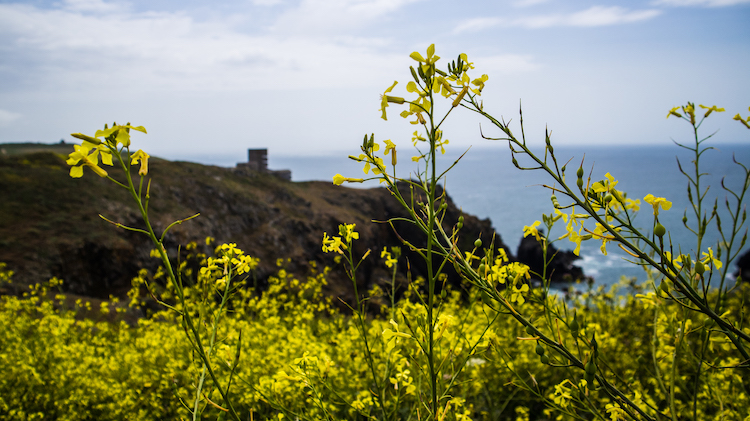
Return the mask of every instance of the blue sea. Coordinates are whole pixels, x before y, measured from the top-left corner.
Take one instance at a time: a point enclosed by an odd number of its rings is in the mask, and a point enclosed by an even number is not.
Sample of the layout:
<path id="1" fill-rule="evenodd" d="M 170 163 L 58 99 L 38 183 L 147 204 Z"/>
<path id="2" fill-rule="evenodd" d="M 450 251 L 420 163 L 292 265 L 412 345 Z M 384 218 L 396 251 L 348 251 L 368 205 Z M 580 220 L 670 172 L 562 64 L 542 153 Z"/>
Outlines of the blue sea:
<path id="1" fill-rule="evenodd" d="M 687 197 L 688 180 L 678 169 L 677 158 L 685 171 L 694 176 L 693 153 L 673 145 L 661 146 L 606 146 L 556 147 L 555 152 L 561 165 L 571 158 L 567 171 L 573 181 L 576 170 L 585 154 L 584 169 L 592 174 L 592 181 L 603 179 L 607 171 L 619 181 L 618 189 L 627 192 L 629 198 L 641 198 L 641 211 L 635 221 L 637 227 L 650 228 L 653 222 L 651 206 L 643 202 L 643 197 L 650 193 L 658 197 L 665 197 L 673 203 L 671 210 L 660 212 L 660 221 L 670 232 L 674 249 L 693 253 L 696 247 L 695 238 L 682 224 L 683 213 L 687 212 L 690 226 L 695 227 L 695 217 Z M 522 238 L 523 226 L 542 219 L 542 214 L 553 212 L 549 190 L 541 186 L 550 181 L 542 171 L 521 171 L 513 166 L 507 144 L 496 143 L 491 146 L 472 147 L 448 174 L 446 181 L 447 191 L 457 205 L 466 212 L 482 218 L 489 218 L 505 243 L 515 250 Z M 724 203 L 728 195 L 721 187 L 722 177 L 726 186 L 735 189 L 742 186 L 744 175 L 742 168 L 732 162 L 733 156 L 739 162 L 750 164 L 750 146 L 732 144 L 715 146 L 701 157 L 701 171 L 707 175 L 701 178 L 701 188 L 709 187 L 704 208 L 710 213 L 714 200 L 718 198 L 724 225 L 730 224 Z M 363 177 L 362 165 L 347 158 L 347 152 L 329 156 L 269 156 L 269 169 L 291 169 L 293 181 L 323 180 L 328 181 L 337 173 L 352 177 Z M 624 275 L 642 280 L 646 277 L 641 269 L 626 261 L 626 254 L 610 242 L 607 257 L 599 251 L 600 242 L 591 240 L 583 243 L 577 264 L 600 285 L 609 285 L 618 281 Z M 401 177 L 409 177 L 408 169 L 417 170 L 408 153 L 400 152 Z M 705 237 L 703 250 L 721 239 L 713 224 Z M 461 155 L 455 149 L 439 157 L 445 168 Z M 572 250 L 575 245 L 564 238 L 554 244 L 560 249 Z M 565 232 L 561 220 L 551 233 L 557 238 Z M 376 187 L 378 182 L 370 182 L 352 187 Z M 521 165 L 530 163 L 518 156 Z M 562 206 L 566 202 L 558 195 Z"/>

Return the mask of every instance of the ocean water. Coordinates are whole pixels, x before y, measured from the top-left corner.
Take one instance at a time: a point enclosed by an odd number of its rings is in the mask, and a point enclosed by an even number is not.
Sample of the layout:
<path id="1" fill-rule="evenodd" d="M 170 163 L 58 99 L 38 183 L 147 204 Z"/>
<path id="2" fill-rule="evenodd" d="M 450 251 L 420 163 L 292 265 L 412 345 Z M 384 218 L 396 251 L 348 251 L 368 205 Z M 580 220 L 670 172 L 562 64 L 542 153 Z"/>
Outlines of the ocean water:
<path id="1" fill-rule="evenodd" d="M 675 251 L 695 252 L 695 238 L 682 224 L 683 213 L 687 212 L 690 225 L 695 226 L 695 218 L 687 197 L 688 180 L 678 169 L 677 158 L 685 171 L 694 176 L 693 153 L 673 145 L 662 146 L 613 146 L 557 147 L 555 151 L 561 166 L 569 159 L 568 172 L 571 180 L 575 180 L 575 172 L 585 154 L 584 169 L 592 174 L 592 181 L 601 180 L 608 171 L 618 182 L 617 189 L 627 192 L 628 197 L 641 199 L 641 212 L 635 220 L 635 225 L 644 228 L 651 227 L 653 222 L 651 207 L 643 201 L 643 197 L 650 193 L 658 197 L 664 197 L 674 203 L 670 211 L 660 211 L 660 221 L 670 232 Z M 507 144 L 496 143 L 491 146 L 471 148 L 448 174 L 446 180 L 447 191 L 457 205 L 470 214 L 489 219 L 506 244 L 515 251 L 521 239 L 524 225 L 530 225 L 553 211 L 550 199 L 551 191 L 541 186 L 551 180 L 541 171 L 521 171 L 513 166 Z M 726 187 L 737 189 L 744 183 L 744 171 L 732 159 L 750 166 L 750 146 L 732 144 L 716 146 L 701 157 L 701 171 L 706 174 L 701 180 L 701 188 L 709 187 L 704 208 L 710 213 L 714 200 L 718 198 L 721 215 L 727 215 L 724 202 L 728 196 L 721 186 L 723 176 Z M 349 160 L 346 152 L 340 154 L 313 157 L 269 156 L 269 169 L 291 169 L 293 181 L 323 180 L 330 181 L 337 172 L 352 177 L 362 177 L 362 164 Z M 577 265 L 582 267 L 586 274 L 595 278 L 597 284 L 608 285 L 618 281 L 622 275 L 644 280 L 643 270 L 624 260 L 629 256 L 609 242 L 607 257 L 601 254 L 598 241 L 590 240 L 583 243 Z M 416 170 L 416 165 L 409 160 L 409 152 L 400 152 L 399 177 L 407 177 Z M 713 225 L 704 238 L 703 251 L 721 238 Z M 461 154 L 454 149 L 439 158 L 444 169 L 454 162 Z M 553 244 L 560 249 L 572 250 L 575 245 L 565 238 Z M 565 232 L 561 220 L 551 233 L 557 238 Z M 351 187 L 377 187 L 375 181 Z M 517 157 L 520 165 L 529 164 L 523 157 Z M 724 218 L 724 226 L 728 225 L 730 219 Z M 567 203 L 558 195 L 562 206 Z"/>

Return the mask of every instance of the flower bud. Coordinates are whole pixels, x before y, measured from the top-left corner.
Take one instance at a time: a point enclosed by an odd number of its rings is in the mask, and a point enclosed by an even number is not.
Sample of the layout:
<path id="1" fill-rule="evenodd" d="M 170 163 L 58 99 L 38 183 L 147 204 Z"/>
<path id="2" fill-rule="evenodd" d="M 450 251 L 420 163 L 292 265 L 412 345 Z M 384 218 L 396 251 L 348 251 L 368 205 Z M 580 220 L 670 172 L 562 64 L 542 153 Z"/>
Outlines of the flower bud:
<path id="1" fill-rule="evenodd" d="M 418 81 L 419 79 L 419 77 L 416 71 L 413 66 L 410 66 L 410 70 L 413 77 L 415 81 Z"/>
<path id="2" fill-rule="evenodd" d="M 385 97 L 387 102 L 391 103 L 402 104 L 405 102 L 405 99 L 401 97 L 390 96 L 386 95 Z"/>
<path id="3" fill-rule="evenodd" d="M 460 91 L 458 95 L 454 100 L 452 104 L 453 107 L 457 107 L 463 99 L 466 94 L 467 93 L 469 88 L 468 85 L 464 86 L 462 90 Z"/>
<path id="4" fill-rule="evenodd" d="M 81 140 L 83 140 L 93 144 L 98 145 L 102 143 L 99 139 L 79 133 L 73 133 L 70 135 Z"/>
<path id="5" fill-rule="evenodd" d="M 545 351 L 544 347 L 541 346 L 541 344 L 537 344 L 537 345 L 535 350 L 537 354 L 541 356 L 545 354 Z"/>

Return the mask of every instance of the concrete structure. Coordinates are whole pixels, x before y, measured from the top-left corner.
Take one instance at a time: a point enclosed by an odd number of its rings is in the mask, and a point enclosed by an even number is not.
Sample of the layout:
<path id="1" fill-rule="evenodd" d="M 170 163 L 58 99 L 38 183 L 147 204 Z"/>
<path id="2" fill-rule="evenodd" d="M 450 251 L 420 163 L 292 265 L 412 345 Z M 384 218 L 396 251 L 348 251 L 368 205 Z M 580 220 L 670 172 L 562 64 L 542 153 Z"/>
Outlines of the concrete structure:
<path id="1" fill-rule="evenodd" d="M 259 173 L 264 174 L 269 174 L 286 181 L 291 181 L 291 170 L 269 170 L 267 164 L 267 149 L 263 149 L 248 149 L 248 161 L 243 163 L 238 163 L 235 169 L 235 171 L 241 174 L 251 176 Z"/>

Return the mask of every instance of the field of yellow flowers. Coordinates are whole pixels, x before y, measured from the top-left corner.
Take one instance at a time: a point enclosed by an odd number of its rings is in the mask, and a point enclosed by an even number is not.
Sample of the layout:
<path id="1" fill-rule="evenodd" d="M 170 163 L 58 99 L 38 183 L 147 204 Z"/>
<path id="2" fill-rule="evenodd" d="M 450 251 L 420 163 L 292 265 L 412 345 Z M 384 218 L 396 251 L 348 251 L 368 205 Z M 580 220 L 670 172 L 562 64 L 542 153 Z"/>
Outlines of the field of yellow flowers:
<path id="1" fill-rule="evenodd" d="M 191 348 L 173 311 L 159 311 L 132 324 L 79 317 L 88 304 L 80 301 L 66 309 L 63 296 L 55 293 L 56 279 L 21 297 L 3 297 L 0 302 L 0 419 L 119 420 L 187 419 L 189 413 L 184 405 L 195 389 L 200 367 L 191 364 Z M 231 394 L 237 411 L 252 419 L 279 419 L 278 404 L 292 412 L 339 419 L 362 419 L 361 412 L 372 406 L 372 394 L 355 323 L 350 315 L 340 313 L 320 291 L 325 282 L 325 270 L 312 274 L 305 280 L 292 279 L 281 268 L 264 293 L 246 290 L 235 295 L 218 335 L 216 358 L 225 360 L 216 365 L 228 371 L 240 352 L 243 360 L 236 368 Z M 573 406 L 577 370 L 550 369 L 535 352 L 535 345 L 512 319 L 500 316 L 472 292 L 465 299 L 455 290 L 440 302 L 442 345 L 439 358 L 445 365 L 442 376 L 452 377 L 451 364 L 468 357 L 462 384 L 455 385 L 451 402 L 456 419 L 582 419 Z M 567 302 L 575 308 L 586 335 L 595 333 L 601 347 L 614 357 L 599 364 L 628 378 L 622 379 L 635 390 L 647 390 L 651 405 L 666 397 L 661 374 L 654 369 L 670 367 L 675 333 L 674 315 L 633 296 L 615 295 L 615 291 L 592 291 Z M 750 405 L 747 392 L 749 379 L 737 371 L 717 368 L 734 365 L 728 344 L 718 341 L 707 344 L 713 357 L 701 383 L 692 382 L 695 373 L 687 369 L 676 377 L 679 414 L 697 414 L 698 419 L 743 420 Z M 417 366 L 423 359 L 414 341 L 388 338 L 383 332 L 405 330 L 407 320 L 419 319 L 421 310 L 408 292 L 395 306 L 372 309 L 366 323 L 374 355 L 391 355 L 375 363 L 394 361 L 396 366 L 388 386 L 394 389 L 394 407 L 406 416 L 420 403 L 415 388 L 425 381 Z M 745 285 L 729 297 L 728 311 L 742 312 L 750 291 Z M 204 417 L 215 418 L 223 411 L 211 405 L 214 391 L 206 390 Z M 467 345 L 484 330 L 488 320 L 492 322 L 483 342 L 473 350 Z M 96 311 L 107 313 L 125 310 L 121 303 L 103 303 Z M 541 308 L 526 304 L 523 308 L 531 318 L 545 314 Z M 679 355 L 684 367 L 691 367 L 695 356 L 688 352 Z M 688 328 L 687 340 L 697 344 L 701 330 Z M 228 347 L 241 333 L 242 338 L 240 350 Z M 524 382 L 537 392 L 528 394 L 517 386 Z M 702 326 L 704 320 L 691 320 L 688 326 Z M 550 410 L 545 401 L 556 404 L 562 411 Z M 12 274 L 3 268 L 2 279 L 7 281 Z M 549 300 L 559 304 L 563 299 L 550 296 Z M 590 395 L 606 402 L 606 396 Z M 322 411 L 315 402 L 324 402 Z"/>

